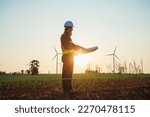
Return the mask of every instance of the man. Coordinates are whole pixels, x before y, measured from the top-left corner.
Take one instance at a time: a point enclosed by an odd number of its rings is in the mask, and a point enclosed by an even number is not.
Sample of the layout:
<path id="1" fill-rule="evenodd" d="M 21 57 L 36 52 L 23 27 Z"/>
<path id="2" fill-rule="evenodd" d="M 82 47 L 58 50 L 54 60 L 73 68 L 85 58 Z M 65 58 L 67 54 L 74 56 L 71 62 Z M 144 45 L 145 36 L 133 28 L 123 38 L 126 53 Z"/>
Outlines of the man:
<path id="1" fill-rule="evenodd" d="M 81 49 L 85 51 L 89 51 L 85 48 L 80 46 L 73 43 L 71 37 L 73 29 L 73 23 L 70 21 L 66 21 L 64 25 L 65 29 L 64 33 L 61 36 L 61 47 L 63 55 L 62 56 L 63 67 L 62 70 L 62 82 L 64 93 L 65 94 L 70 94 L 72 91 L 72 76 L 73 72 L 74 58 L 74 52 Z"/>

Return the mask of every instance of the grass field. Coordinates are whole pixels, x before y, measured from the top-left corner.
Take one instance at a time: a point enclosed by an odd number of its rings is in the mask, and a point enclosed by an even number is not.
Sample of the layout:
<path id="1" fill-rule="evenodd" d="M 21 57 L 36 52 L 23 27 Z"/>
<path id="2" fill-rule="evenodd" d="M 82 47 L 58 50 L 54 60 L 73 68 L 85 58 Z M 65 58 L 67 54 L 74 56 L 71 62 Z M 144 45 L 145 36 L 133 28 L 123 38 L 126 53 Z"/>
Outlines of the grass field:
<path id="1" fill-rule="evenodd" d="M 133 100 L 137 100 L 150 99 L 150 75 L 148 74 L 74 74 L 73 77 L 73 87 L 77 92 L 70 95 L 72 96 L 68 99 L 87 99 L 112 100 L 129 100 L 127 99 Z M 6 99 L 4 100 L 13 99 L 25 100 L 32 99 L 30 100 L 41 99 L 67 99 L 63 94 L 62 86 L 61 81 L 61 75 L 51 74 L 42 74 L 41 75 L 37 75 L 33 76 L 29 75 L 1 75 L 0 78 L 0 99 Z"/>

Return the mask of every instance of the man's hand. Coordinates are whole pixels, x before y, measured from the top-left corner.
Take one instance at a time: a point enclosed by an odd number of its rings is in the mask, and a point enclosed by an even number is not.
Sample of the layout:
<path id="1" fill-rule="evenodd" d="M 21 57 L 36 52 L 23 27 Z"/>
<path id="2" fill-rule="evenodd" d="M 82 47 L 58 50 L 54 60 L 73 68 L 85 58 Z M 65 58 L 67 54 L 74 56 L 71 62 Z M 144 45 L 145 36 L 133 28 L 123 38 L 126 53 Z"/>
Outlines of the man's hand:
<path id="1" fill-rule="evenodd" d="M 77 45 L 79 49 L 84 50 L 82 51 L 88 52 L 89 50 L 88 49 L 81 46 Z"/>

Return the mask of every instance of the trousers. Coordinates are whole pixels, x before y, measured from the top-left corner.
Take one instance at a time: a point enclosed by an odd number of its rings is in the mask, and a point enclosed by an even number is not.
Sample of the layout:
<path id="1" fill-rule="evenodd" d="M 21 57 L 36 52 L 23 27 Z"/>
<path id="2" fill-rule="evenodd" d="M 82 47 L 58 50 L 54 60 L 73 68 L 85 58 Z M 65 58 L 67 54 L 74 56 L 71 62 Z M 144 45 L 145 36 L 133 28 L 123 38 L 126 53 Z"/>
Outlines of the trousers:
<path id="1" fill-rule="evenodd" d="M 70 92 L 72 89 L 72 80 L 73 70 L 74 62 L 74 58 L 73 54 L 65 54 L 67 55 L 63 55 L 62 58 L 63 65 L 62 70 L 62 83 L 64 92 Z"/>

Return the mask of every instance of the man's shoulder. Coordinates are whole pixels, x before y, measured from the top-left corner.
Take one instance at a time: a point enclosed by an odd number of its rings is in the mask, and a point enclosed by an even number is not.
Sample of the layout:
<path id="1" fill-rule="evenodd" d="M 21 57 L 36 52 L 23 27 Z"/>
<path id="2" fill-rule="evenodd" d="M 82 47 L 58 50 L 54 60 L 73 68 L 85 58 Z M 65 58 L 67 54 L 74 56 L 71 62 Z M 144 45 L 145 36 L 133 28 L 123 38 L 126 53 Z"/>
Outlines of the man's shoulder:
<path id="1" fill-rule="evenodd" d="M 61 39 L 70 39 L 69 35 L 68 35 L 65 33 L 64 33 L 61 35 Z"/>

